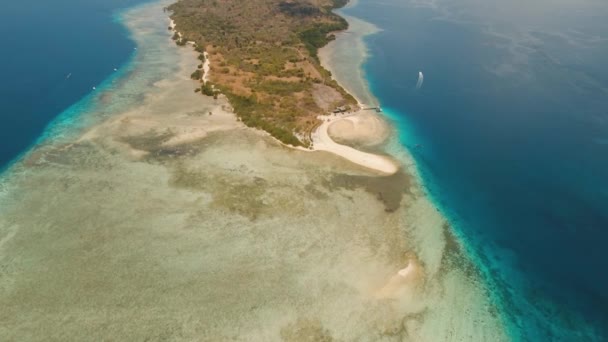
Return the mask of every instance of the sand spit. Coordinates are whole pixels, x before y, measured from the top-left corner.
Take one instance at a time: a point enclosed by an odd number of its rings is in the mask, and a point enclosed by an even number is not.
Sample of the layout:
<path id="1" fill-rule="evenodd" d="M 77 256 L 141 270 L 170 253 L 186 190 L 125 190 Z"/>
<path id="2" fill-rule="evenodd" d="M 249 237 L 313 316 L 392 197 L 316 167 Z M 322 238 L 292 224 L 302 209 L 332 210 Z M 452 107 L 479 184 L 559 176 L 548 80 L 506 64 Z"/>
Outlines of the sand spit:
<path id="1" fill-rule="evenodd" d="M 389 175 L 396 173 L 399 169 L 398 163 L 387 156 L 364 152 L 348 146 L 337 143 L 330 136 L 329 132 L 332 131 L 335 136 L 339 136 L 344 140 L 372 142 L 378 143 L 383 141 L 386 136 L 385 131 L 380 128 L 376 120 L 369 118 L 366 113 L 360 112 L 344 115 L 327 115 L 318 117 L 322 122 L 311 135 L 314 150 L 331 152 L 341 157 L 354 163 L 379 172 Z"/>
<path id="2" fill-rule="evenodd" d="M 503 341 L 500 326 L 478 283 L 444 228 L 445 221 L 402 170 L 387 178 L 329 153 L 309 153 L 286 147 L 238 122 L 223 99 L 214 100 L 193 92 L 196 83 L 188 78 L 199 62 L 191 48 L 174 48 L 162 9 L 168 2 L 143 5 L 124 14 L 125 22 L 139 45 L 135 70 L 112 89 L 98 91 L 105 100 L 93 104 L 83 117 L 105 117 L 73 141 L 51 141 L 36 148 L 0 180 L 0 341 L 120 340 L 125 341 L 429 341 L 460 340 Z"/>
<path id="3" fill-rule="evenodd" d="M 371 111 L 361 111 L 339 115 L 329 115 L 320 117 L 323 122 L 312 135 L 315 150 L 322 150 L 334 153 L 352 162 L 380 172 L 384 174 L 394 174 L 399 168 L 399 163 L 390 157 L 360 151 L 344 144 L 360 147 L 378 146 L 386 140 L 390 133 L 388 126 L 384 120 Z M 369 91 L 363 73 L 362 66 L 368 54 L 367 47 L 361 37 L 380 32 L 380 28 L 356 18 L 339 13 L 350 22 L 348 31 L 336 34 L 338 38 L 319 50 L 318 54 L 322 65 L 332 72 L 332 78 L 337 81 L 358 100 L 360 108 L 378 106 L 377 100 Z"/>
<path id="4" fill-rule="evenodd" d="M 335 120 L 328 128 L 328 134 L 333 140 L 339 143 L 343 142 L 349 144 L 354 144 L 362 146 L 371 147 L 381 145 L 387 138 L 390 132 L 387 123 L 378 115 L 373 111 L 361 111 L 352 115 L 343 116 L 340 120 Z"/>

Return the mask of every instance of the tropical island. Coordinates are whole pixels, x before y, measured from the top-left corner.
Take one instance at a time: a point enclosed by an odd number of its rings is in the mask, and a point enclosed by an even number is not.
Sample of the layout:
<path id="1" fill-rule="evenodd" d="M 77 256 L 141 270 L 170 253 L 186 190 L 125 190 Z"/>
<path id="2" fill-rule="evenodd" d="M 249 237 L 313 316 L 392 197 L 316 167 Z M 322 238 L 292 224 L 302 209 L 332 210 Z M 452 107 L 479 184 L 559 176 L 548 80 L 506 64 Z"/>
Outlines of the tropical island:
<path id="1" fill-rule="evenodd" d="M 406 150 L 390 145 L 393 131 L 375 111 L 352 110 L 357 103 L 345 90 L 367 103 L 374 97 L 356 88 L 366 80 L 357 78 L 365 52 L 360 44 L 369 27 L 348 16 L 349 32 L 336 34 L 336 41 L 319 50 L 345 22 L 330 12 L 341 3 L 327 1 L 221 0 L 183 0 L 173 7 L 173 22 L 166 11 L 174 0 L 150 1 L 121 12 L 119 18 L 135 43 L 132 61 L 80 103 L 66 111 L 47 131 L 45 137 L 0 177 L 0 341 L 116 340 L 121 341 L 435 341 L 454 340 L 505 341 L 499 315 L 477 272 L 443 218 L 410 171 L 412 165 Z M 343 59 L 335 52 L 340 51 L 352 57 Z"/>
<path id="2" fill-rule="evenodd" d="M 320 124 L 318 115 L 335 111 L 347 111 L 357 106 L 357 101 L 334 80 L 330 72 L 321 66 L 317 53 L 319 49 L 335 38 L 333 32 L 347 29 L 349 23 L 331 11 L 346 4 L 348 0 L 260 0 L 252 1 L 224 0 L 181 0 L 167 8 L 172 12 L 175 34 L 173 38 L 179 46 L 192 41 L 200 55 L 199 59 L 204 62 L 208 59 L 210 70 L 208 80 L 203 78 L 202 65 L 191 76 L 201 81 L 201 88 L 195 90 L 207 95 L 214 95 L 217 90 L 227 97 L 239 119 L 248 126 L 263 129 L 285 144 L 308 147 L 311 143 L 310 136 L 314 128 Z"/>

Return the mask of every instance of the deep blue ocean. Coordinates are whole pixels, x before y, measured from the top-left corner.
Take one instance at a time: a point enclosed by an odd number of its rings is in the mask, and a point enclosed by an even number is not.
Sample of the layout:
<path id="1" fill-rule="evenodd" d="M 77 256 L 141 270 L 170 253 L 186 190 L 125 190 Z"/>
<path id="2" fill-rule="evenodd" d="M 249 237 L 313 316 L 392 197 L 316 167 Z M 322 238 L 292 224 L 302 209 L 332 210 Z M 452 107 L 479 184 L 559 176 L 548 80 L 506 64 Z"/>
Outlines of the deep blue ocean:
<path id="1" fill-rule="evenodd" d="M 135 45 L 129 38 L 128 31 L 118 22 L 116 14 L 122 9 L 147 0 L 22 0 L 3 2 L 0 14 L 0 30 L 3 34 L 3 47 L 0 56 L 0 170 L 6 168 L 10 163 L 38 140 L 46 126 L 64 110 L 88 94 L 105 79 L 128 62 L 133 54 Z"/>
<path id="2" fill-rule="evenodd" d="M 358 4 L 343 11 L 375 24 L 384 31 L 366 38 L 371 55 L 364 68 L 371 87 L 388 116 L 401 128 L 400 140 L 413 154 L 426 187 L 432 198 L 449 219 L 453 229 L 473 253 L 507 319 L 513 340 L 552 341 L 608 340 L 608 19 L 607 1 L 554 1 L 412 0 L 359 0 Z M 424 81 L 420 89 L 416 89 L 419 70 L 424 73 Z"/>

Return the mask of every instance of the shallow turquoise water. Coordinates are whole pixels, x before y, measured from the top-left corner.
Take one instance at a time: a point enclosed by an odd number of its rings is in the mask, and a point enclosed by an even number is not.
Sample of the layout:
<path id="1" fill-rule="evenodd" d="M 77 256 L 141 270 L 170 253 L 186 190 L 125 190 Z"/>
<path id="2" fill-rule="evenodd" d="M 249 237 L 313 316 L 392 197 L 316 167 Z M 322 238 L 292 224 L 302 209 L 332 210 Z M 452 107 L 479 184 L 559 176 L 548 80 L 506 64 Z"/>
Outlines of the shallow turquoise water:
<path id="1" fill-rule="evenodd" d="M 135 44 L 129 37 L 129 33 L 120 23 L 119 15 L 122 9 L 142 3 L 147 0 L 106 1 L 96 0 L 89 1 L 65 0 L 46 2 L 27 0 L 3 4 L 3 9 L 0 13 L 0 32 L 6 33 L 3 44 L 3 52 L 0 56 L 0 150 L 0 170 L 6 168 L 10 162 L 26 151 L 39 139 L 48 125 L 73 104 L 94 93 L 93 86 L 100 92 L 104 79 L 106 86 L 120 77 L 115 74 L 124 70 L 135 51 Z M 80 111 L 77 106 L 69 109 L 72 113 Z"/>
<path id="2" fill-rule="evenodd" d="M 344 12 L 375 24 L 384 31 L 366 38 L 371 56 L 364 68 L 373 92 L 389 115 L 401 129 L 400 141 L 412 152 L 429 193 L 451 222 L 455 230 L 468 244 L 510 323 L 512 337 L 516 340 L 603 340 L 607 338 L 608 316 L 608 257 L 604 247 L 608 242 L 608 114 L 608 76 L 605 62 L 608 58 L 608 24 L 605 20 L 608 8 L 604 2 L 585 1 L 574 4 L 542 2 L 516 4 L 442 1 L 431 2 L 362 0 Z M 421 89 L 415 89 L 419 70 L 425 74 Z"/>
<path id="3" fill-rule="evenodd" d="M 359 6 L 346 11 L 375 23 L 385 30 L 367 40 L 373 56 L 365 68 L 373 89 L 388 114 L 401 126 L 401 140 L 413 153 L 430 194 L 450 219 L 458 233 L 469 243 L 512 324 L 513 339 L 532 340 L 601 340 L 605 338 L 608 278 L 604 246 L 608 240 L 608 186 L 606 182 L 608 142 L 606 90 L 608 77 L 603 62 L 608 56 L 606 45 L 605 6 L 600 3 L 582 3 L 552 19 L 531 25 L 520 13 L 502 12 L 505 18 L 523 21 L 521 32 L 501 20 L 487 16 L 482 24 L 470 4 L 381 2 L 362 0 Z M 7 43 L 13 53 L 0 56 L 4 81 L 0 106 L 0 164 L 4 165 L 40 138 L 45 127 L 54 122 L 43 138 L 59 139 L 115 111 L 112 107 L 129 104 L 128 92 L 117 101 L 104 101 L 91 90 L 111 90 L 124 76 L 133 77 L 129 61 L 134 61 L 134 45 L 117 19 L 117 9 L 144 1 L 62 1 L 49 6 L 35 6 L 29 1 L 11 4 L 3 14 L 19 14 L 20 21 L 2 16 L 0 31 L 20 30 L 21 36 L 10 36 Z M 26 17 L 43 18 L 40 28 L 26 27 Z M 414 89 L 419 69 L 425 72 L 425 82 L 420 90 Z M 82 118 L 79 114 L 92 108 L 98 115 Z M 555 28 L 564 26 L 565 33 Z"/>

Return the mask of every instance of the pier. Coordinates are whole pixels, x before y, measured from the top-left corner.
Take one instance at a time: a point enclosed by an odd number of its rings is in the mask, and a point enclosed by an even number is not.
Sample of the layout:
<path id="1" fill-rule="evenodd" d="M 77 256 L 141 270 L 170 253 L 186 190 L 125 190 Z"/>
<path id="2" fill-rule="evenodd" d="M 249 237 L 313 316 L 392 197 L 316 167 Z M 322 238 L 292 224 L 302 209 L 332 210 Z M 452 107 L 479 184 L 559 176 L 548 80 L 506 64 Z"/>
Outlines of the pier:
<path id="1" fill-rule="evenodd" d="M 382 112 L 381 108 L 379 107 L 364 107 L 366 108 L 361 108 L 361 110 L 373 110 L 379 113 Z"/>

